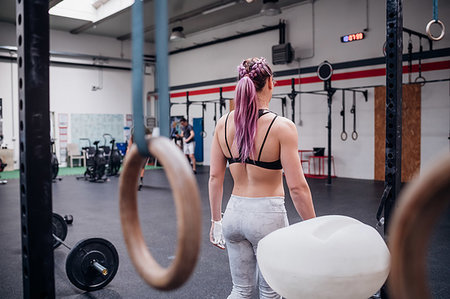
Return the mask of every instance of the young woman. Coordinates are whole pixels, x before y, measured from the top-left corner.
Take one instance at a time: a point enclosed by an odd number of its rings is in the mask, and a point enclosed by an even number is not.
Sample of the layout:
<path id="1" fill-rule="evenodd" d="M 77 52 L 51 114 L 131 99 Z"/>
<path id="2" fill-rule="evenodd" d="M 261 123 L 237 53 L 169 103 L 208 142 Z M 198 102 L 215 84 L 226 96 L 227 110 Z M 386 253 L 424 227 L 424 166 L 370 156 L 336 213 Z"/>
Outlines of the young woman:
<path id="1" fill-rule="evenodd" d="M 212 145 L 209 187 L 209 194 L 212 226 L 210 232 L 210 241 L 219 248 L 227 247 L 233 287 L 228 299 L 241 298 L 251 298 L 256 283 L 257 271 L 256 251 L 259 240 L 271 232 L 288 225 L 284 202 L 283 169 L 291 197 L 297 211 L 304 220 L 316 217 L 310 191 L 303 173 L 298 154 L 298 135 L 294 123 L 269 111 L 269 105 L 274 85 L 271 70 L 264 58 L 248 58 L 238 67 L 239 81 L 236 87 L 235 110 L 222 117 L 216 127 Z M 234 182 L 232 193 L 222 220 L 222 206 L 223 184 L 227 162 Z M 282 298 L 269 287 L 259 272 L 258 277 L 260 298 Z"/>

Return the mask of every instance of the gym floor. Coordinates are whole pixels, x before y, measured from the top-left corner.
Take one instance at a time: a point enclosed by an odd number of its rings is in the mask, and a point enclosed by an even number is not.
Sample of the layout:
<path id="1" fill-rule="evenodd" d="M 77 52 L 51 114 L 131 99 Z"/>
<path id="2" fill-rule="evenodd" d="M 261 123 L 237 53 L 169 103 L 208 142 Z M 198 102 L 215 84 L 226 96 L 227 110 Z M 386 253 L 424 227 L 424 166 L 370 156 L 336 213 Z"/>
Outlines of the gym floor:
<path id="1" fill-rule="evenodd" d="M 209 167 L 200 167 L 196 177 L 200 189 L 202 201 L 202 244 L 199 260 L 193 274 L 186 284 L 174 291 L 168 292 L 157 291 L 146 285 L 136 272 L 128 256 L 121 231 L 118 206 L 118 177 L 111 177 L 107 183 L 92 183 L 85 181 L 77 181 L 75 176 L 65 176 L 62 181 L 53 184 L 53 211 L 61 215 L 70 214 L 75 218 L 73 224 L 69 226 L 66 242 L 69 246 L 73 246 L 82 239 L 93 237 L 102 237 L 112 242 L 118 251 L 120 260 L 119 270 L 111 283 L 104 289 L 89 293 L 81 291 L 72 285 L 65 274 L 65 262 L 68 250 L 62 246 L 54 250 L 56 298 L 226 298 L 231 290 L 231 280 L 226 252 L 210 245 L 208 236 L 210 224 L 208 193 Z M 169 184 L 162 169 L 146 170 L 143 189 L 139 194 L 140 220 L 149 249 L 157 260 L 164 266 L 169 265 L 174 255 L 176 243 L 176 224 L 175 211 Z M 375 226 L 375 217 L 383 188 L 383 182 L 338 178 L 334 180 L 332 186 L 327 186 L 325 180 L 313 179 L 308 178 L 308 182 L 312 192 L 317 215 L 341 214 L 353 217 L 371 226 Z M 0 185 L 0 298 L 22 298 L 21 242 L 20 235 L 19 201 L 19 179 L 12 179 L 5 185 Z M 450 213 L 447 209 L 435 230 L 428 255 L 428 272 L 431 291 L 433 298 L 444 299 L 450 298 Z M 286 205 L 290 224 L 300 221 L 287 192 Z M 228 171 L 225 178 L 223 210 L 231 193 L 232 181 Z"/>

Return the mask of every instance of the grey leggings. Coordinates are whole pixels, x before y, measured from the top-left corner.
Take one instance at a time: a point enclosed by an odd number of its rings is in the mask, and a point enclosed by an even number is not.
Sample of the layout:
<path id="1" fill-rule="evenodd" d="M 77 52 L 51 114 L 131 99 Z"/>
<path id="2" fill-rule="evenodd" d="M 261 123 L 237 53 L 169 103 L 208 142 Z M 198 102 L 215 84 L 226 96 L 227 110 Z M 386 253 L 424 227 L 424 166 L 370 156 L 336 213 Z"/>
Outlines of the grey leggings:
<path id="1" fill-rule="evenodd" d="M 252 293 L 258 279 L 260 298 L 282 298 L 276 293 L 271 289 L 262 276 L 258 268 L 256 258 L 257 244 L 262 238 L 271 232 L 288 225 L 288 221 L 284 203 L 284 197 L 267 197 L 251 198 L 232 195 L 228 203 L 223 219 L 223 231 L 226 242 L 233 285 L 231 293 L 227 299 L 252 298 Z"/>

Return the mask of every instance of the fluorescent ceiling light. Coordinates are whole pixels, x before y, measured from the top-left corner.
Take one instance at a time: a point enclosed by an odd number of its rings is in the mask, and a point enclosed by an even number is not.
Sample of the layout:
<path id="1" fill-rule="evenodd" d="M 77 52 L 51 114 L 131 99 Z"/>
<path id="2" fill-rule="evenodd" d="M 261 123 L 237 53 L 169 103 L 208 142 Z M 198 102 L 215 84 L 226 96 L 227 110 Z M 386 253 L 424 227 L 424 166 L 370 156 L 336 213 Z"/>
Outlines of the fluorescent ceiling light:
<path id="1" fill-rule="evenodd" d="M 236 1 L 232 2 L 216 7 L 202 12 L 203 15 L 206 15 L 211 13 L 214 12 L 230 7 L 235 5 L 236 3 Z"/>
<path id="2" fill-rule="evenodd" d="M 63 0 L 49 10 L 49 14 L 57 16 L 88 21 L 97 22 L 130 6 L 134 3 L 134 0 Z"/>

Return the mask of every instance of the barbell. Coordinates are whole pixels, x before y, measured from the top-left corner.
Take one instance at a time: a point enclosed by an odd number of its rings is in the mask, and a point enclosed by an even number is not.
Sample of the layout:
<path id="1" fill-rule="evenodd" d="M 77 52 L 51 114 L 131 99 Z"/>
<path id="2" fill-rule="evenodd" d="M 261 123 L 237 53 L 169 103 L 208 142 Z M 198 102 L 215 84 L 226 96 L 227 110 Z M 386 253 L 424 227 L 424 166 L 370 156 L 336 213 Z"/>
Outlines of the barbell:
<path id="1" fill-rule="evenodd" d="M 98 238 L 89 238 L 80 241 L 72 248 L 65 243 L 64 240 L 67 234 L 67 225 L 63 217 L 53 212 L 53 230 L 52 234 L 54 239 L 54 249 L 61 245 L 70 250 L 66 260 L 66 273 L 72 284 L 81 289 L 87 291 L 92 291 L 100 289 L 104 287 L 110 283 L 116 274 L 119 266 L 119 259 L 117 251 L 113 244 L 106 239 Z"/>

